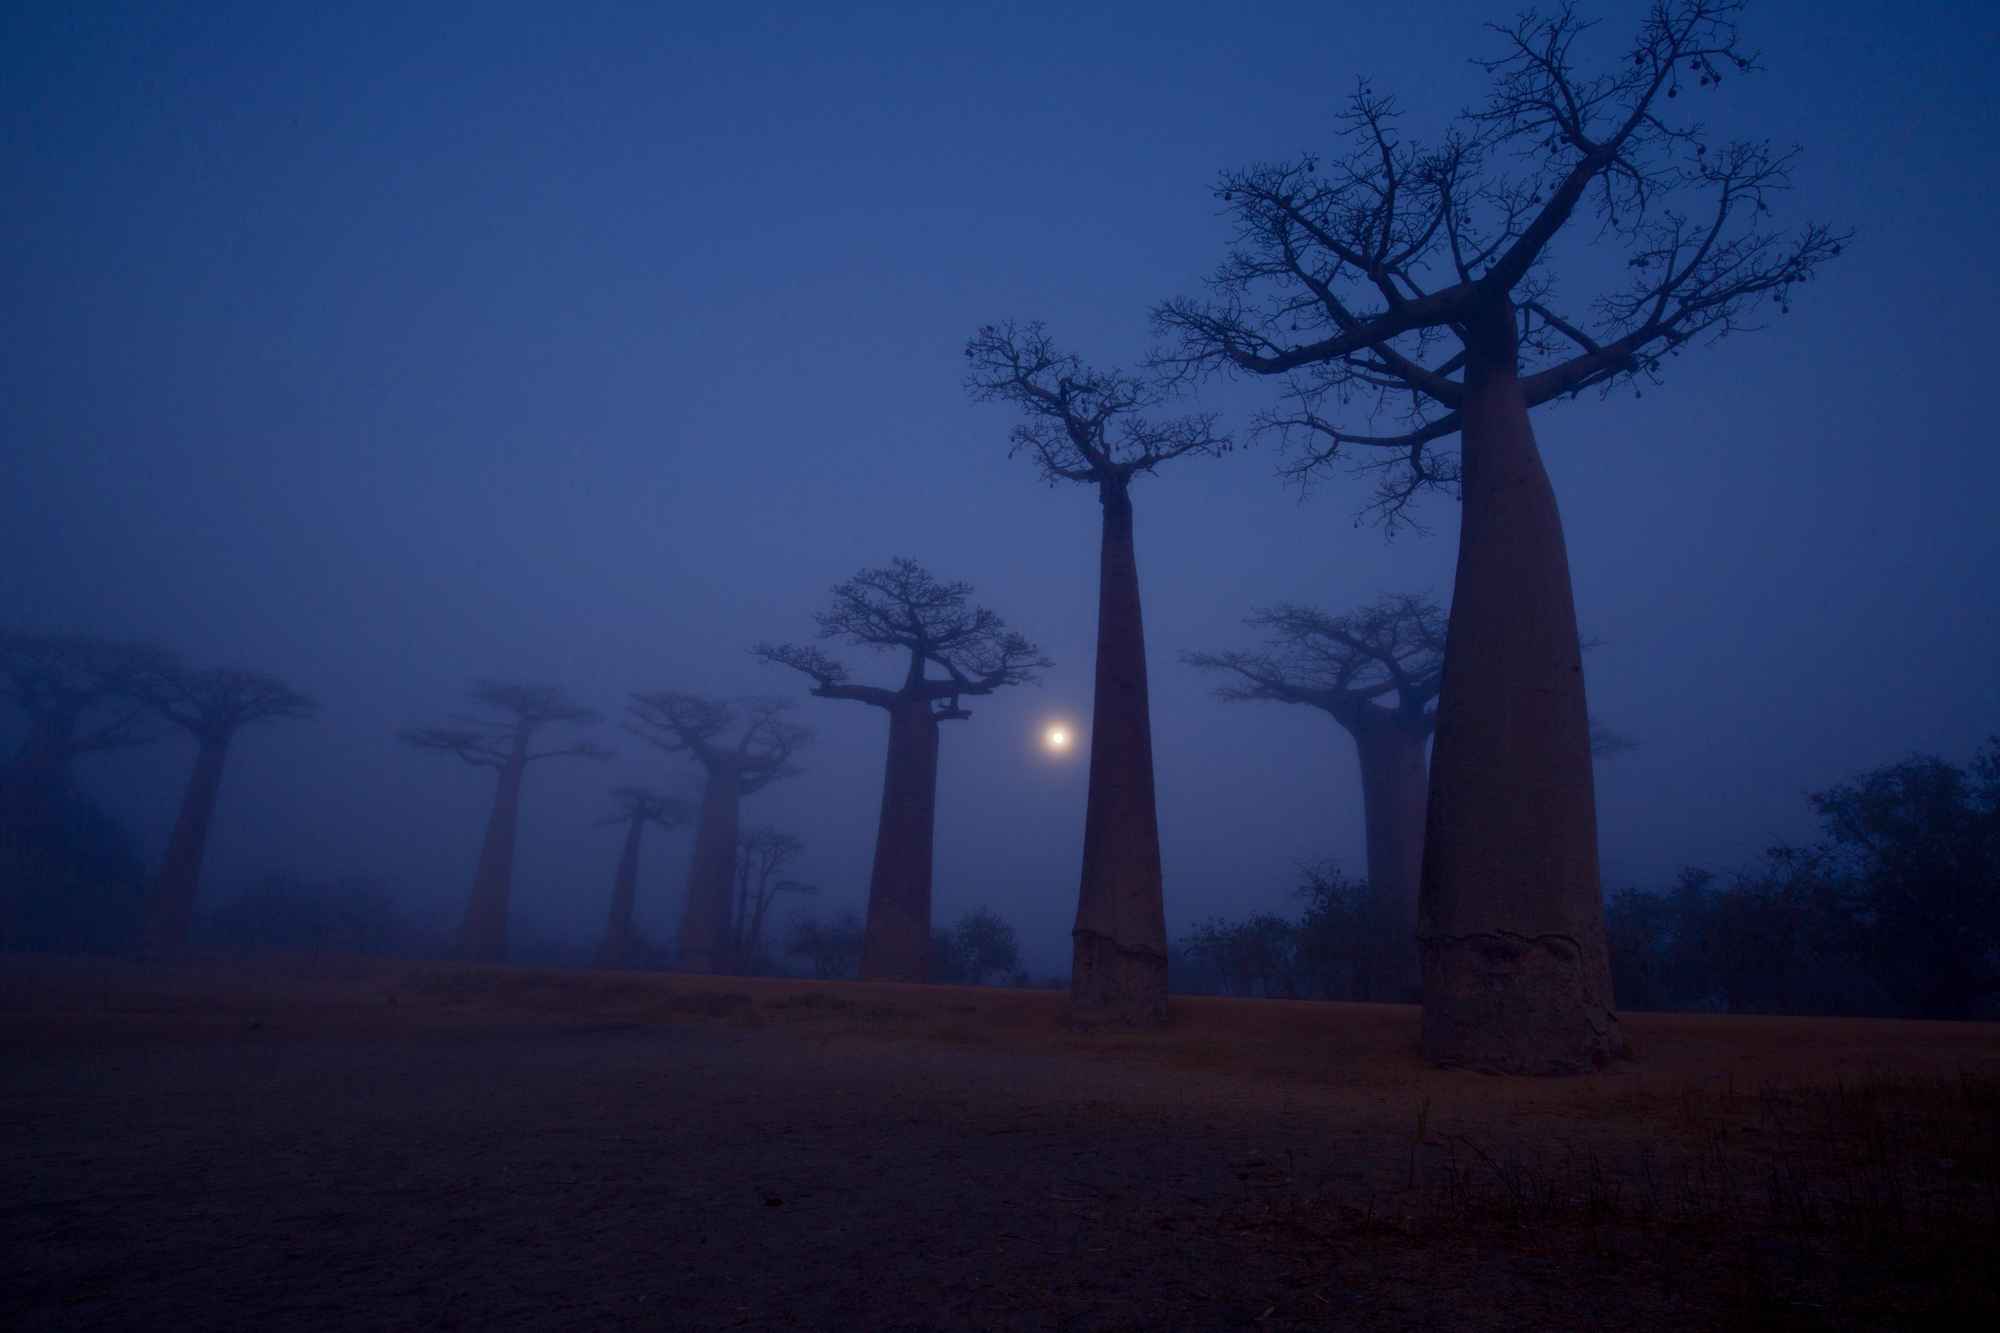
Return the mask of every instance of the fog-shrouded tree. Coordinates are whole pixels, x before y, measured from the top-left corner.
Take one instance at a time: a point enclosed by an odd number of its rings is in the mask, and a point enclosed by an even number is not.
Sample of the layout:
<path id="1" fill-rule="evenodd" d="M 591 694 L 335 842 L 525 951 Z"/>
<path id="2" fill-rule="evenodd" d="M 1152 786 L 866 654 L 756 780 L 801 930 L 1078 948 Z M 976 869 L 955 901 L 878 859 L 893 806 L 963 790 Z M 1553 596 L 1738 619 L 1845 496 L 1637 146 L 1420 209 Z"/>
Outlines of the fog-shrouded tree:
<path id="1" fill-rule="evenodd" d="M 1353 738 L 1360 764 L 1369 905 L 1386 915 L 1376 938 L 1399 941 L 1393 954 L 1360 960 L 1359 999 L 1415 999 L 1421 977 L 1415 940 L 1428 780 L 1426 751 L 1433 730 L 1444 655 L 1445 612 L 1421 593 L 1385 596 L 1357 610 L 1338 615 L 1305 606 L 1281 605 L 1256 611 L 1245 623 L 1265 634 L 1258 652 L 1187 653 L 1185 663 L 1234 677 L 1216 691 L 1225 700 L 1268 700 L 1305 705 L 1325 712 Z"/>
<path id="2" fill-rule="evenodd" d="M 1018 936 L 1012 924 L 990 909 L 980 906 L 962 916 L 952 931 L 953 951 L 967 985 L 987 985 L 992 977 L 1004 980 L 1015 978 L 1021 972 Z"/>
<path id="3" fill-rule="evenodd" d="M 867 914 L 866 942 L 861 964 L 862 979 L 924 981 L 930 940 L 936 799 L 940 722 L 970 717 L 960 699 L 1031 681 L 1050 664 L 1035 646 L 988 609 L 972 604 L 970 583 L 940 581 L 915 561 L 898 558 L 886 567 L 866 569 L 834 587 L 832 606 L 816 615 L 821 637 L 904 656 L 902 679 L 892 687 L 854 684 L 845 664 L 815 646 L 759 644 L 754 654 L 812 677 L 815 697 L 856 701 L 883 709 L 889 715 L 889 739 Z"/>
<path id="4" fill-rule="evenodd" d="M 1424 594 L 1393 594 L 1343 615 L 1290 603 L 1257 610 L 1245 624 L 1264 633 L 1264 645 L 1255 652 L 1187 653 L 1182 661 L 1201 669 L 1228 673 L 1235 678 L 1215 691 L 1225 701 L 1264 700 L 1301 704 L 1326 712 L 1352 737 L 1360 764 L 1367 892 L 1360 901 L 1376 918 L 1362 924 L 1371 948 L 1355 954 L 1353 999 L 1414 1001 L 1420 994 L 1420 963 L 1416 940 L 1428 788 L 1428 747 L 1435 725 L 1446 633 L 1446 612 Z M 1592 752 L 1606 755 L 1632 749 L 1635 742 L 1592 721 Z"/>
<path id="5" fill-rule="evenodd" d="M 171 955 L 185 948 L 197 897 L 202 862 L 229 747 L 241 728 L 258 722 L 306 718 L 318 711 L 315 701 L 271 674 L 227 668 L 191 670 L 173 664 L 151 674 L 142 687 L 148 703 L 159 716 L 190 733 L 198 744 L 196 759 L 164 859 L 149 896 L 142 941 L 148 954 Z"/>
<path id="6" fill-rule="evenodd" d="M 788 700 L 765 698 L 723 700 L 681 691 L 634 693 L 628 708 L 627 728 L 670 754 L 685 754 L 703 769 L 704 785 L 680 934 L 681 967 L 690 972 L 715 973 L 732 964 L 732 901 L 742 799 L 800 771 L 792 757 L 812 740 L 811 730 L 785 717 L 795 706 Z"/>
<path id="7" fill-rule="evenodd" d="M 605 934 L 594 960 L 599 969 L 629 969 L 637 959 L 640 947 L 634 919 L 639 861 L 643 832 L 649 824 L 668 830 L 679 828 L 689 823 L 693 813 L 687 803 L 645 787 L 619 785 L 610 794 L 617 810 L 599 824 L 621 824 L 627 829 L 616 874 Z"/>
<path id="8" fill-rule="evenodd" d="M 826 923 L 813 916 L 796 922 L 788 935 L 786 949 L 788 955 L 805 959 L 816 979 L 852 979 L 856 974 L 862 950 L 864 929 L 860 917 L 852 911 L 843 911 Z"/>
<path id="9" fill-rule="evenodd" d="M 106 825 L 99 811 L 71 784 L 71 768 L 79 756 L 142 745 L 158 738 L 157 720 L 141 698 L 141 683 L 172 661 L 170 654 L 152 645 L 82 634 L 0 630 L 0 696 L 17 708 L 27 728 L 20 749 L 0 768 L 0 948 L 47 947 L 65 941 L 118 939 L 127 947 L 138 931 L 133 923 L 95 933 L 78 929 L 89 923 L 78 904 L 96 898 L 95 888 L 131 878 L 111 871 L 129 858 L 100 856 L 105 840 L 88 834 Z M 129 908 L 130 887 L 127 883 L 117 901 Z"/>
<path id="10" fill-rule="evenodd" d="M 804 853 L 804 841 L 796 835 L 768 827 L 745 828 L 739 834 L 736 867 L 736 890 L 732 945 L 739 970 L 748 975 L 754 970 L 761 956 L 763 931 L 769 910 L 779 895 L 788 893 L 804 896 L 816 895 L 818 889 L 813 885 L 781 876 L 783 871 Z"/>
<path id="11" fill-rule="evenodd" d="M 1168 963 L 1147 678 L 1131 493 L 1133 479 L 1183 457 L 1217 454 L 1231 447 L 1210 414 L 1158 417 L 1172 391 L 1156 379 L 1091 367 L 1056 346 L 1040 324 L 1005 324 L 985 325 L 967 342 L 967 387 L 974 399 L 1008 404 L 1021 416 L 1010 435 L 1015 452 L 1028 452 L 1050 483 L 1070 482 L 1095 487 L 1102 510 L 1098 627 L 1083 864 L 1074 936 L 1070 1007 L 1075 1020 L 1156 1024 L 1165 1021 Z"/>
<path id="12" fill-rule="evenodd" d="M 81 755 L 142 745 L 158 739 L 157 716 L 146 701 L 145 684 L 175 664 L 171 654 L 154 645 L 80 634 L 0 631 L 0 692 L 21 712 L 28 726 L 24 741 L 0 780 L 7 795 L 7 813 L 29 792 L 53 792 L 67 784 L 70 765 Z"/>
<path id="13" fill-rule="evenodd" d="M 477 714 L 455 716 L 448 725 L 404 729 L 400 737 L 417 749 L 453 754 L 469 765 L 497 770 L 496 790 L 476 872 L 454 945 L 457 956 L 471 961 L 498 962 L 506 958 L 511 887 L 523 778 L 529 764 L 550 758 L 575 757 L 603 760 L 611 752 L 587 740 L 536 748 L 537 738 L 548 728 L 588 727 L 601 721 L 601 714 L 577 702 L 555 685 L 481 680 L 470 691 L 482 710 Z"/>
<path id="14" fill-rule="evenodd" d="M 1824 224 L 1779 231 L 1770 211 L 1788 184 L 1796 152 L 1755 140 L 1713 140 L 1692 104 L 1758 62 L 1738 40 L 1734 0 L 1654 0 L 1628 43 L 1587 58 L 1595 34 L 1569 7 L 1494 26 L 1490 95 L 1429 144 L 1402 134 L 1395 102 L 1363 83 L 1340 122 L 1340 154 L 1269 163 L 1224 175 L 1216 190 L 1236 229 L 1208 300 L 1175 299 L 1156 309 L 1162 367 L 1195 373 L 1214 367 L 1276 379 L 1283 395 L 1260 423 L 1292 445 L 1290 471 L 1302 480 L 1349 461 L 1378 474 L 1375 510 L 1394 523 L 1428 487 L 1460 492 L 1460 540 L 1432 765 L 1423 877 L 1424 1050 L 1435 1063 L 1528 1073 L 1591 1070 L 1628 1048 L 1613 1009 L 1601 898 L 1590 738 L 1572 587 L 1561 522 L 1528 413 L 1553 400 L 1655 380 L 1680 352 L 1750 327 L 1840 252 L 1844 237 Z M 1558 285 L 1559 259 L 1581 274 L 1617 273 L 1583 301 Z M 1613 262 L 1574 253 L 1593 244 Z"/>

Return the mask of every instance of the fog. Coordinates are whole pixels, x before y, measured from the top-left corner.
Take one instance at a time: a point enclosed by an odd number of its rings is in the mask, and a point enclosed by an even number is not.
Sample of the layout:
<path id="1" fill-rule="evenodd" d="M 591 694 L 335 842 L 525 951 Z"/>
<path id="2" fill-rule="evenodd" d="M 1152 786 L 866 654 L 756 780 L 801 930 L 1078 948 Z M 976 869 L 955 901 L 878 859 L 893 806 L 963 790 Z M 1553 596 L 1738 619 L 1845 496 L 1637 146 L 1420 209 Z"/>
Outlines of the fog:
<path id="1" fill-rule="evenodd" d="M 6 111 L 0 305 L 0 622 L 160 641 L 194 663 L 269 670 L 321 701 L 319 718 L 247 730 L 232 753 L 203 877 L 204 904 L 264 872 L 376 878 L 414 911 L 447 919 L 462 905 L 492 794 L 490 775 L 401 745 L 396 731 L 464 711 L 474 678 L 553 682 L 603 712 L 611 762 L 549 761 L 528 773 L 514 886 L 518 929 L 585 947 L 601 925 L 619 845 L 606 792 L 630 781 L 690 792 L 698 772 L 617 727 L 633 690 L 790 695 L 817 736 L 799 776 L 746 800 L 743 819 L 799 833 L 822 912 L 865 899 L 887 728 L 878 710 L 807 697 L 805 678 L 749 656 L 756 641 L 809 641 L 833 583 L 899 555 L 960 579 L 1055 661 L 1041 685 L 1001 690 L 944 731 L 939 790 L 935 920 L 987 905 L 1013 921 L 1037 976 L 1067 970 L 1088 756 L 1042 751 L 1044 725 L 1089 723 L 1099 512 L 1090 487 L 1049 488 L 1008 448 L 1009 412 L 967 399 L 962 345 L 984 321 L 1035 318 L 1094 363 L 1137 365 L 1154 303 L 1200 292 L 1230 235 L 1209 188 L 1220 171 L 1328 147 L 1339 102 L 1359 75 L 1403 96 L 1412 134 L 1439 126 L 1484 86 L 1463 55 L 1489 7 L 1447 3 L 1428 10 L 1159 6 L 1089 17 L 1037 6 L 968 14 L 571 6 L 282 11 L 264 5 L 26 6 L 0 21 L 0 104 Z M 1854 228 L 1853 245 L 1763 330 L 1688 349 L 1655 385 L 1541 409 L 1534 420 L 1562 508 L 1595 716 L 1638 742 L 1596 769 L 1605 885 L 1664 885 L 1682 864 L 1734 865 L 1814 832 L 1804 793 L 1915 750 L 1962 760 L 2000 721 L 2000 598 L 1983 322 L 2000 301 L 1986 201 L 2000 185 L 1991 35 L 1970 7 L 1917 24 L 1765 2 L 1744 23 L 1772 72 L 1729 82 L 1704 113 L 1718 129 L 1804 145 L 1784 217 Z M 1275 601 L 1346 610 L 1393 591 L 1450 592 L 1457 508 L 1436 497 L 1394 538 L 1357 517 L 1370 483 L 1334 475 L 1302 495 L 1275 476 L 1283 455 L 1248 432 L 1272 385 L 1216 381 L 1199 398 L 1244 445 L 1134 485 L 1170 933 L 1212 914 L 1287 908 L 1300 861 L 1363 864 L 1359 782 L 1349 738 L 1311 709 L 1221 702 L 1181 654 L 1255 646 L 1242 617 Z M 161 855 L 193 750 L 173 740 L 81 761 L 78 780 Z M 687 831 L 650 837 L 640 878 L 640 926 L 664 937 L 678 920 L 691 845 Z M 1580 305 L 1599 269 L 1579 227 L 1557 260 Z M 860 681 L 895 679 L 897 662 L 838 647 Z"/>

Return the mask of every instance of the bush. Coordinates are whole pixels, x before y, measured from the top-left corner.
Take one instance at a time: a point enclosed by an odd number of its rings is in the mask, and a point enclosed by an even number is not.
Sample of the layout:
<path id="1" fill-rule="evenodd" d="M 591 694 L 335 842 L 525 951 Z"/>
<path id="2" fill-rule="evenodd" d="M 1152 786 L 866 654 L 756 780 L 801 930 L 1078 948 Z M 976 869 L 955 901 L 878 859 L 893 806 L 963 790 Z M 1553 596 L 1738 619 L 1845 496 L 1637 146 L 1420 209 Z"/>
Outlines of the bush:
<path id="1" fill-rule="evenodd" d="M 33 789 L 9 784 L 0 798 L 0 948 L 45 952 L 117 953 L 135 947 L 143 917 L 146 874 L 136 835 L 96 803 L 73 788 Z"/>

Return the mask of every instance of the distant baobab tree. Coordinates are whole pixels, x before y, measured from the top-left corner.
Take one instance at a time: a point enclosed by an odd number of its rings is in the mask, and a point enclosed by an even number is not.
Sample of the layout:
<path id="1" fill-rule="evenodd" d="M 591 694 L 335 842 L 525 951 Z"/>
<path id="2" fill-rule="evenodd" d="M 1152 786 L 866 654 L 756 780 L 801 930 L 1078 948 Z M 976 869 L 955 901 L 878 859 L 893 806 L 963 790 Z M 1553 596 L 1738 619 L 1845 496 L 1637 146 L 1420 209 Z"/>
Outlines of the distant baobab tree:
<path id="1" fill-rule="evenodd" d="M 816 886 L 780 877 L 782 871 L 804 852 L 804 840 L 793 834 L 765 827 L 743 829 L 738 837 L 733 944 L 738 969 L 747 974 L 758 959 L 767 914 L 777 897 L 786 892 L 806 896 L 817 894 Z"/>
<path id="2" fill-rule="evenodd" d="M 495 797 L 467 905 L 454 943 L 457 956 L 470 960 L 497 963 L 506 957 L 511 883 L 523 777 L 529 763 L 556 757 L 609 758 L 610 752 L 587 740 L 537 751 L 533 742 L 545 728 L 590 726 L 601 720 L 601 714 L 575 702 L 560 687 L 487 680 L 476 682 L 470 693 L 483 709 L 482 715 L 457 717 L 448 725 L 404 729 L 400 737 L 415 748 L 452 754 L 470 765 L 497 770 Z"/>
<path id="3" fill-rule="evenodd" d="M 741 799 L 799 771 L 791 761 L 794 754 L 811 741 L 811 731 L 783 716 L 794 707 L 789 701 L 773 699 L 719 700 L 685 692 L 664 691 L 632 695 L 627 728 L 671 754 L 685 753 L 704 769 L 705 781 L 681 930 L 681 966 L 690 972 L 713 973 L 730 964 L 731 916 Z"/>
<path id="4" fill-rule="evenodd" d="M 1313 155 L 1225 174 L 1215 192 L 1235 220 L 1235 244 L 1213 279 L 1213 300 L 1173 300 L 1156 309 L 1162 367 L 1197 373 L 1213 366 L 1281 380 L 1283 399 L 1260 423 L 1296 447 L 1290 472 L 1304 479 L 1358 456 L 1381 476 L 1374 508 L 1393 523 L 1427 487 L 1460 491 L 1460 541 L 1432 766 L 1422 896 L 1426 1054 L 1437 1063 L 1519 1072 L 1588 1071 L 1628 1048 L 1613 1009 L 1600 884 L 1590 734 L 1571 581 L 1558 510 L 1529 419 L 1530 408 L 1585 392 L 1657 378 L 1669 356 L 1744 328 L 1770 304 L 1782 310 L 1846 239 L 1823 224 L 1785 234 L 1766 223 L 1796 155 L 1757 141 L 1712 143 L 1679 94 L 1757 67 L 1737 38 L 1733 0 L 1654 0 L 1631 41 L 1596 75 L 1575 63 L 1588 24 L 1567 7 L 1498 25 L 1490 97 L 1427 147 L 1400 134 L 1394 101 L 1361 84 L 1339 125 L 1347 148 L 1324 167 Z M 1583 319 L 1558 312 L 1551 262 L 1560 235 L 1620 247 L 1626 280 L 1599 291 Z"/>
<path id="5" fill-rule="evenodd" d="M 1353 738 L 1360 763 L 1369 905 L 1383 914 L 1372 937 L 1408 943 L 1396 957 L 1357 958 L 1357 999 L 1417 999 L 1421 978 L 1416 939 L 1428 787 L 1427 748 L 1436 723 L 1435 703 L 1442 678 L 1447 613 L 1423 594 L 1396 594 L 1342 615 L 1291 604 L 1257 610 L 1244 623 L 1266 633 L 1260 652 L 1186 653 L 1182 661 L 1199 669 L 1232 672 L 1239 680 L 1216 689 L 1225 700 L 1266 700 L 1309 705 L 1327 713 Z M 1633 748 L 1634 741 L 1592 722 L 1592 753 L 1609 755 Z"/>
<path id="6" fill-rule="evenodd" d="M 0 691 L 23 713 L 28 733 L 4 776 L 7 813 L 16 813 L 17 799 L 53 791 L 67 784 L 71 764 L 81 755 L 142 745 L 157 739 L 156 716 L 144 697 L 143 685 L 173 664 L 171 654 L 150 644 L 106 639 L 90 635 L 0 631 Z"/>
<path id="7" fill-rule="evenodd" d="M 307 718 L 317 712 L 316 702 L 273 675 L 234 669 L 191 670 L 171 665 L 150 675 L 141 689 L 156 714 L 191 733 L 198 745 L 197 755 L 168 848 L 148 900 L 143 939 L 146 952 L 160 957 L 177 953 L 185 947 L 198 891 L 201 866 L 229 746 L 242 727 L 260 721 Z"/>
<path id="8" fill-rule="evenodd" d="M 889 566 L 864 570 L 834 587 L 832 607 L 816 615 L 822 637 L 907 656 L 902 682 L 890 688 L 849 683 L 847 666 L 815 646 L 759 644 L 753 654 L 811 676 L 816 697 L 850 700 L 881 708 L 889 714 L 889 739 L 860 974 L 863 980 L 924 981 L 930 944 L 939 722 L 969 718 L 960 699 L 1035 680 L 1049 663 L 1036 647 L 989 610 L 972 604 L 970 583 L 939 581 L 915 561 L 897 558 Z"/>
<path id="9" fill-rule="evenodd" d="M 1415 999 L 1420 982 L 1416 937 L 1427 789 L 1427 746 L 1436 722 L 1434 707 L 1442 675 L 1446 616 L 1429 596 L 1405 594 L 1385 597 L 1341 616 L 1305 606 L 1281 605 L 1256 611 L 1244 623 L 1265 632 L 1265 646 L 1258 652 L 1189 653 L 1182 660 L 1200 669 L 1232 673 L 1237 679 L 1215 691 L 1226 700 L 1267 700 L 1308 705 L 1326 713 L 1352 736 L 1360 763 L 1367 874 L 1372 904 L 1386 915 L 1379 938 L 1408 942 L 1394 957 L 1359 960 L 1362 999 Z"/>
<path id="10" fill-rule="evenodd" d="M 640 786 L 620 786 L 611 791 L 617 813 L 600 823 L 625 825 L 626 834 L 616 875 L 606 931 L 594 964 L 603 969 L 627 969 L 637 960 L 638 938 L 634 921 L 639 856 L 644 828 L 650 823 L 666 830 L 687 825 L 692 815 L 687 803 Z"/>
<path id="11" fill-rule="evenodd" d="M 1165 1021 L 1168 964 L 1143 630 L 1130 491 L 1133 478 L 1181 457 L 1223 452 L 1230 446 L 1211 416 L 1196 414 L 1161 420 L 1148 415 L 1169 397 L 1158 383 L 1119 371 L 1094 369 L 1056 347 L 1039 323 L 1017 328 L 1012 323 L 984 326 L 969 340 L 967 388 L 976 400 L 1009 403 L 1024 416 L 1011 433 L 1014 450 L 1031 452 L 1045 479 L 1094 485 L 1102 508 L 1100 590 L 1084 852 L 1073 952 L 1071 1007 L 1075 1018 L 1152 1024 Z"/>

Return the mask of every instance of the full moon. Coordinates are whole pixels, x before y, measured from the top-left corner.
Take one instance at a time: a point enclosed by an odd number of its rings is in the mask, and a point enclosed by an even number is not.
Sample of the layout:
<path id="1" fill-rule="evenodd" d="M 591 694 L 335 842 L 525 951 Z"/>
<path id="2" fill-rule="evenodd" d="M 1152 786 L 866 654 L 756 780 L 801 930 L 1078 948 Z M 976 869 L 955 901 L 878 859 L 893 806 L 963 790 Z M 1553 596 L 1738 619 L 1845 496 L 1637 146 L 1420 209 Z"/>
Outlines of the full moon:
<path id="1" fill-rule="evenodd" d="M 1067 751 L 1071 744 L 1072 739 L 1069 729 L 1062 725 L 1058 724 L 1049 726 L 1044 733 L 1044 745 L 1050 751 L 1056 753 Z"/>

